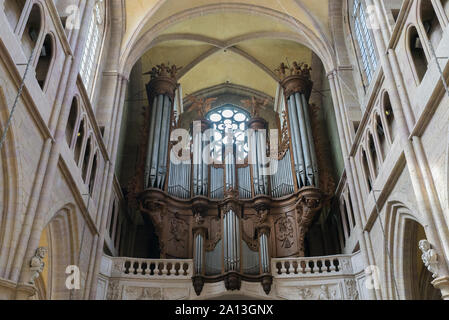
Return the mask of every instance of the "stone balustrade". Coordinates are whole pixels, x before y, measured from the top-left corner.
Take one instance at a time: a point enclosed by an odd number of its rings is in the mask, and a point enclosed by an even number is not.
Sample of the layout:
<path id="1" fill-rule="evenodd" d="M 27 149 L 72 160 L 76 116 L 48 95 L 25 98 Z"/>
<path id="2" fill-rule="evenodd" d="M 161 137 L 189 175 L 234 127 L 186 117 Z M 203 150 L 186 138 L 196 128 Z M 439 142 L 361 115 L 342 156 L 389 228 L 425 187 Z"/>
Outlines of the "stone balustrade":
<path id="1" fill-rule="evenodd" d="M 148 259 L 116 257 L 118 258 L 108 257 L 110 264 L 110 273 L 111 277 L 130 277 L 134 278 L 157 279 L 163 278 L 180 279 L 190 279 L 193 275 L 193 260 L 169 259 Z"/>
<path id="2" fill-rule="evenodd" d="M 277 258 L 271 260 L 272 272 L 273 277 L 278 278 L 301 277 L 313 277 L 329 275 L 340 275 L 353 274 L 351 255 L 338 255 L 334 256 L 318 257 L 296 258 Z"/>
<path id="3" fill-rule="evenodd" d="M 340 255 L 321 257 L 295 258 L 271 258 L 271 266 L 274 287 L 268 295 L 264 291 L 260 283 L 255 283 L 243 281 L 239 293 L 249 298 L 262 299 L 325 300 L 358 299 L 366 299 L 364 264 L 360 252 L 350 255 Z M 103 256 L 98 284 L 97 299 L 118 300 L 153 299 L 194 299 L 225 298 L 234 292 L 227 291 L 224 284 L 205 283 L 201 296 L 197 296 L 192 285 L 193 267 L 193 260 L 147 259 Z"/>

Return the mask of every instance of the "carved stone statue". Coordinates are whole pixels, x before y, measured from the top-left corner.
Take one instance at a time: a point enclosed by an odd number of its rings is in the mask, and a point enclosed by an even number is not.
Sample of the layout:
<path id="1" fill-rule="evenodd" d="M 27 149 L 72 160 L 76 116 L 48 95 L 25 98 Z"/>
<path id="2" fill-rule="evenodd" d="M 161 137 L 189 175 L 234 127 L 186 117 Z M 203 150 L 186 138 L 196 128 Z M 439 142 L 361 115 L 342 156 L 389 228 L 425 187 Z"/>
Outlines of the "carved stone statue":
<path id="1" fill-rule="evenodd" d="M 431 273 L 433 278 L 437 278 L 438 276 L 438 255 L 435 250 L 431 248 L 431 244 L 426 240 L 423 240 L 419 241 L 419 249 L 423 252 L 422 257 L 421 255 L 424 264 Z"/>
<path id="2" fill-rule="evenodd" d="M 32 258 L 30 262 L 30 269 L 32 272 L 31 278 L 29 282 L 30 284 L 34 285 L 35 283 L 35 279 L 39 277 L 40 273 L 42 273 L 46 264 L 43 261 L 47 253 L 48 249 L 45 247 L 39 247 L 38 249 L 37 247 L 35 254 Z"/>

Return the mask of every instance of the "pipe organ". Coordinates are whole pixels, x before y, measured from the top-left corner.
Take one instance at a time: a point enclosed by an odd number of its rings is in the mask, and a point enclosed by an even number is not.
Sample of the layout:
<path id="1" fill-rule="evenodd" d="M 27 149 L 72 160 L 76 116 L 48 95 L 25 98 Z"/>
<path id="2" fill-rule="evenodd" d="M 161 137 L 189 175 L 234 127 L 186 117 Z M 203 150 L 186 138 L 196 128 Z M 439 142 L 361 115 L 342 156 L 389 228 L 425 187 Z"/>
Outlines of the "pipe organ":
<path id="1" fill-rule="evenodd" d="M 245 101 L 246 106 L 251 109 L 251 114 L 245 109 L 231 105 L 215 109 L 210 106 L 215 99 L 192 98 L 194 102 L 190 108 L 199 108 L 199 118 L 194 119 L 188 135 L 190 140 L 184 150 L 188 156 L 173 162 L 176 144 L 180 140 L 171 136 L 177 126 L 174 120 L 173 101 L 177 91 L 176 67 L 158 66 L 151 71 L 151 79 L 147 87 L 150 108 L 145 113 L 145 124 L 136 176 L 131 187 L 141 213 L 150 215 L 159 239 L 162 258 L 194 258 L 195 275 L 192 279 L 195 290 L 199 296 L 205 284 L 224 280 L 227 290 L 239 290 L 242 281 L 260 282 L 267 295 L 271 291 L 270 257 L 304 256 L 306 252 L 305 239 L 309 227 L 329 196 L 319 189 L 319 172 L 308 102 L 312 86 L 310 79 L 310 69 L 305 65 L 294 63 L 290 69 L 283 65 L 277 70 L 285 93 L 285 110 L 282 123 L 273 139 L 268 130 L 268 122 L 257 114 L 265 103 L 255 98 Z"/>

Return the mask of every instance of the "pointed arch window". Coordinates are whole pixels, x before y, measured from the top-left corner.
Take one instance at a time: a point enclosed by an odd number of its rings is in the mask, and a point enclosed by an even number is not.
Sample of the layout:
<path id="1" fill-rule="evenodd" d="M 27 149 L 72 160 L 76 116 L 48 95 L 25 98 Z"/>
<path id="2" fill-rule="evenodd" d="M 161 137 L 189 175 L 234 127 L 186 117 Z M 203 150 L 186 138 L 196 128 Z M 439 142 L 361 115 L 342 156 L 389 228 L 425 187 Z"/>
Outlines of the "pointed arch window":
<path id="1" fill-rule="evenodd" d="M 92 92 L 97 66 L 98 57 L 99 57 L 101 49 L 101 43 L 104 31 L 104 15 L 105 9 L 104 4 L 104 0 L 97 0 L 94 7 L 94 11 L 89 26 L 87 38 L 81 62 L 80 75 L 87 91 L 90 95 Z"/>
<path id="2" fill-rule="evenodd" d="M 364 77 L 364 83 L 367 87 L 371 83 L 378 64 L 375 46 L 373 39 L 373 36 L 368 26 L 366 11 L 361 0 L 354 0 L 353 3 L 352 17 L 353 25 L 353 31 L 358 49 L 358 53 L 361 63 L 360 67 Z"/>

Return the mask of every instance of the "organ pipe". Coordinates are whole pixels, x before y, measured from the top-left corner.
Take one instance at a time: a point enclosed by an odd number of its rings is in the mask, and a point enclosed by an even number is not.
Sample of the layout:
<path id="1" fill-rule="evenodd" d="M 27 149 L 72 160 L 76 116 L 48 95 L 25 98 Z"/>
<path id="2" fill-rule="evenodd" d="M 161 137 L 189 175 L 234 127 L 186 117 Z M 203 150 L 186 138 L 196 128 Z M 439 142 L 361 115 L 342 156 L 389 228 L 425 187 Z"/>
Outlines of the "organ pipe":
<path id="1" fill-rule="evenodd" d="M 202 138 L 205 131 L 211 127 L 209 121 L 203 119 L 203 120 L 194 122 L 193 127 L 193 191 L 194 196 L 208 196 L 208 186 L 209 180 L 208 167 L 207 163 L 204 162 L 203 155 L 204 152 L 208 146 L 207 142 Z"/>
<path id="2" fill-rule="evenodd" d="M 249 153 L 251 156 L 251 162 L 253 173 L 254 187 L 255 195 L 269 195 L 268 178 L 266 170 L 267 160 L 267 154 L 266 156 L 267 148 L 266 138 L 267 130 L 267 122 L 263 119 L 256 116 L 251 119 L 249 123 L 250 132 L 249 137 Z"/>
<path id="3" fill-rule="evenodd" d="M 149 119 L 145 119 L 147 126 L 147 142 L 144 178 L 144 188 L 151 188 L 164 189 L 167 177 L 168 148 L 175 95 L 177 86 L 176 73 L 178 69 L 176 66 L 168 67 L 164 63 L 155 67 L 149 72 L 151 79 L 146 87 L 149 101 L 152 102 L 150 115 Z"/>
<path id="4" fill-rule="evenodd" d="M 280 69 L 280 75 L 282 79 L 281 84 L 283 86 L 287 100 L 288 121 L 291 137 L 291 145 L 295 169 L 295 173 L 299 189 L 310 186 L 318 188 L 319 177 L 318 166 L 310 119 L 308 99 L 310 96 L 313 84 L 310 78 L 310 69 L 307 65 L 301 64 L 299 65 L 295 62 L 288 77 L 285 73 L 286 68 L 283 64 Z"/>
<path id="5" fill-rule="evenodd" d="M 239 219 L 234 211 L 231 209 L 225 214 L 224 219 L 224 253 L 225 271 L 239 271 L 240 267 L 240 232 Z"/>

